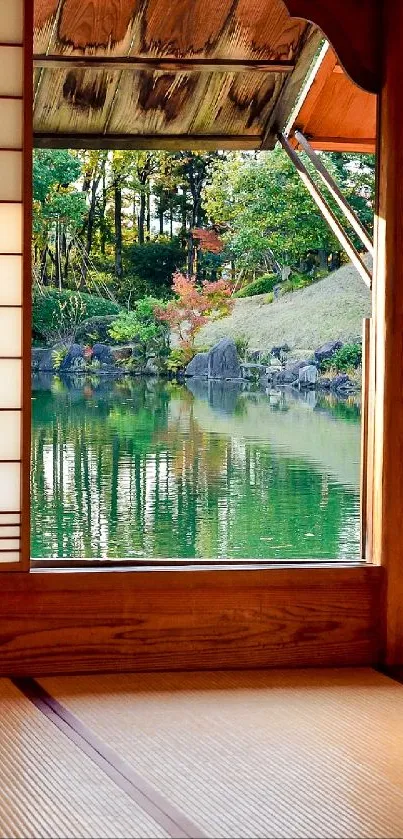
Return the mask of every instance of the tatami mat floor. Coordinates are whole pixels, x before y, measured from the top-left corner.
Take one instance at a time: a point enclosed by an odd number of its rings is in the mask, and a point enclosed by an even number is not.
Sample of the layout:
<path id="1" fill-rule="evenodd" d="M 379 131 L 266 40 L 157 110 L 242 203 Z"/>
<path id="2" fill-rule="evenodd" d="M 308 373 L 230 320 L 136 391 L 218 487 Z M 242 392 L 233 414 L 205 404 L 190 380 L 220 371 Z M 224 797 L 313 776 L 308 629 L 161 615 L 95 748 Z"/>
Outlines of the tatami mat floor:
<path id="1" fill-rule="evenodd" d="M 369 839 L 400 839 L 403 835 L 403 686 L 372 671 L 362 670 L 214 673 L 64 677 L 40 679 L 37 683 L 0 681 L 0 837 L 234 837 L 301 837 Z"/>

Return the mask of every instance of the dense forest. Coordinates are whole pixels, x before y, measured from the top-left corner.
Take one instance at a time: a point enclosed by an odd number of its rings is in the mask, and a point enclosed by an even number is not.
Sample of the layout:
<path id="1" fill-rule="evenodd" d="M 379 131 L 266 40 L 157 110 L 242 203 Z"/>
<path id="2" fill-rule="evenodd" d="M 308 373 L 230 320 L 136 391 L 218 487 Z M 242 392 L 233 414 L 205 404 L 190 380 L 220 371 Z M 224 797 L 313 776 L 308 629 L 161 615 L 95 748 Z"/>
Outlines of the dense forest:
<path id="1" fill-rule="evenodd" d="M 124 305 L 149 293 L 161 298 L 169 294 L 173 272 L 177 269 L 212 279 L 230 270 L 239 283 L 245 283 L 268 271 L 280 271 L 286 265 L 297 266 L 304 271 L 312 267 L 307 257 L 317 254 L 322 268 L 327 265 L 329 255 L 339 251 L 339 247 L 305 190 L 291 164 L 281 150 L 270 153 L 191 153 L 100 151 L 36 150 L 34 157 L 34 251 L 35 281 L 43 285 L 92 291 L 105 286 Z M 368 155 L 326 154 L 326 163 L 365 224 L 370 228 L 372 224 L 374 183 L 374 159 Z"/>
<path id="2" fill-rule="evenodd" d="M 94 317 L 119 316 L 113 339 L 127 341 L 141 334 L 164 345 L 161 329 L 152 324 L 156 304 L 168 305 L 167 323 L 170 327 L 192 308 L 196 330 L 212 310 L 229 311 L 228 296 L 248 296 L 259 293 L 273 294 L 275 287 L 285 293 L 304 286 L 340 264 L 340 247 L 304 188 L 295 169 L 281 148 L 269 153 L 126 151 L 77 151 L 36 149 L 33 164 L 34 186 L 34 295 L 33 338 L 40 345 L 73 338 L 76 325 Z M 372 228 L 374 187 L 374 158 L 369 155 L 325 154 L 325 162 L 368 229 Z M 178 313 L 167 300 L 178 298 L 183 297 Z M 187 342 L 186 358 L 190 357 L 195 331 Z M 197 307 L 188 302 L 197 298 Z"/>

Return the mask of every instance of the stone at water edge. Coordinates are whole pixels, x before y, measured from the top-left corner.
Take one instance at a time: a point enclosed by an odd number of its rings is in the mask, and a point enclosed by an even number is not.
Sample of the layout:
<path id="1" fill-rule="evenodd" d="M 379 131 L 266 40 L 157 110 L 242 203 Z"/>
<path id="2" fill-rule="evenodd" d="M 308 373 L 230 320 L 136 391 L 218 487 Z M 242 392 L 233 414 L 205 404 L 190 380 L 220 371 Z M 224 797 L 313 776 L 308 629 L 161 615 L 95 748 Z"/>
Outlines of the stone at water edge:
<path id="1" fill-rule="evenodd" d="M 314 354 L 316 361 L 320 363 L 321 362 L 332 357 L 338 349 L 339 350 L 343 345 L 342 342 L 337 340 L 338 341 L 330 341 L 326 343 L 317 349 Z"/>
<path id="2" fill-rule="evenodd" d="M 185 372 L 185 376 L 190 377 L 207 377 L 208 373 L 208 352 L 202 352 L 196 354 L 187 366 Z"/>
<path id="3" fill-rule="evenodd" d="M 110 365 L 114 363 L 114 359 L 112 354 L 111 347 L 108 345 L 100 343 L 95 343 L 93 346 L 93 359 L 97 360 L 101 364 Z"/>
<path id="4" fill-rule="evenodd" d="M 86 361 L 84 355 L 84 351 L 83 347 L 78 344 L 72 344 L 69 348 L 65 357 L 62 362 L 60 366 L 60 371 L 78 370 L 86 366 Z"/>
<path id="5" fill-rule="evenodd" d="M 262 354 L 260 350 L 247 350 L 246 353 L 246 359 L 247 363 L 256 364 L 260 363 L 261 358 Z"/>
<path id="6" fill-rule="evenodd" d="M 110 350 L 112 359 L 112 363 L 116 363 L 116 362 L 128 360 L 132 355 L 132 346 L 116 346 L 114 347 L 110 347 Z"/>
<path id="7" fill-rule="evenodd" d="M 274 358 L 276 358 L 279 360 L 289 352 L 290 352 L 290 348 L 288 344 L 286 342 L 285 344 L 276 346 L 273 346 L 270 351 L 270 355 Z"/>
<path id="8" fill-rule="evenodd" d="M 208 353 L 208 378 L 236 379 L 241 377 L 241 370 L 235 343 L 232 339 L 227 338 L 223 338 Z"/>
<path id="9" fill-rule="evenodd" d="M 283 369 L 279 373 L 276 381 L 280 384 L 292 384 L 298 381 L 299 377 L 299 369 L 310 366 L 308 360 L 297 361 L 291 362 Z"/>
<path id="10" fill-rule="evenodd" d="M 159 371 L 154 359 L 153 358 L 148 358 L 144 367 L 144 373 L 145 375 L 154 376 L 158 376 Z"/>
<path id="11" fill-rule="evenodd" d="M 350 378 L 347 374 L 338 374 L 335 378 L 331 380 L 330 386 L 331 390 L 340 391 L 352 391 L 356 390 L 356 385 Z"/>
<path id="12" fill-rule="evenodd" d="M 298 375 L 299 379 L 299 383 L 301 387 L 308 387 L 313 386 L 316 384 L 318 376 L 318 371 L 316 365 L 308 365 L 308 366 L 300 368 Z"/>
<path id="13" fill-rule="evenodd" d="M 258 379 L 262 376 L 266 374 L 266 366 L 258 363 L 249 363 L 241 362 L 240 366 L 241 370 L 241 376 L 245 379 Z"/>
<path id="14" fill-rule="evenodd" d="M 54 372 L 53 348 L 32 348 L 32 370 L 35 372 Z"/>

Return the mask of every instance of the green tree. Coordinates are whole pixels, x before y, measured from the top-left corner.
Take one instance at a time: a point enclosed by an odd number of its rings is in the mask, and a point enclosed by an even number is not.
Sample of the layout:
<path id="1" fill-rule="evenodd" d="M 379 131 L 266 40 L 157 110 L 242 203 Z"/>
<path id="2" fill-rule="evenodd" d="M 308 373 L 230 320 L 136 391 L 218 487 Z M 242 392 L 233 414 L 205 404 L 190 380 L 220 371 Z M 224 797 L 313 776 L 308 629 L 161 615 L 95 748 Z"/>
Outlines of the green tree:
<path id="1" fill-rule="evenodd" d="M 75 235 L 82 225 L 86 212 L 86 204 L 85 197 L 75 184 L 81 175 L 81 162 L 68 150 L 50 150 L 40 149 L 34 151 L 33 164 L 33 235 L 35 262 L 39 269 L 41 283 L 49 284 L 50 280 L 48 273 L 49 260 L 54 270 L 54 284 L 61 288 L 67 281 L 71 243 Z"/>

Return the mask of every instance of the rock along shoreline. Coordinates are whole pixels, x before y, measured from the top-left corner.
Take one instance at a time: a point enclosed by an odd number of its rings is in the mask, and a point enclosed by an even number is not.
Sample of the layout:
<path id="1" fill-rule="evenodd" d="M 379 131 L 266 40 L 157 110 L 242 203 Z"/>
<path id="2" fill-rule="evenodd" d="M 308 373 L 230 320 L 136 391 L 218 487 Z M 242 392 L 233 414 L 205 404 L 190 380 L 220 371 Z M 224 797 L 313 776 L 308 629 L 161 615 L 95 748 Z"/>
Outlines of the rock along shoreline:
<path id="1" fill-rule="evenodd" d="M 240 360 L 235 342 L 229 338 L 222 338 L 207 352 L 197 353 L 180 377 L 241 382 L 259 389 L 290 387 L 301 389 L 331 390 L 345 396 L 360 389 L 359 381 L 353 380 L 344 372 L 332 376 L 321 374 L 321 362 L 330 359 L 342 346 L 340 341 L 328 342 L 317 349 L 310 358 L 295 360 L 287 358 L 290 351 L 288 346 L 272 347 L 267 353 L 257 350 L 247 350 L 245 360 Z M 32 348 L 32 370 L 33 374 L 76 375 L 104 374 L 115 375 L 164 375 L 153 358 L 126 366 L 128 362 L 136 362 L 136 348 L 131 345 L 119 346 L 97 343 L 91 348 L 74 343 L 69 346 L 59 344 L 49 348 Z"/>

